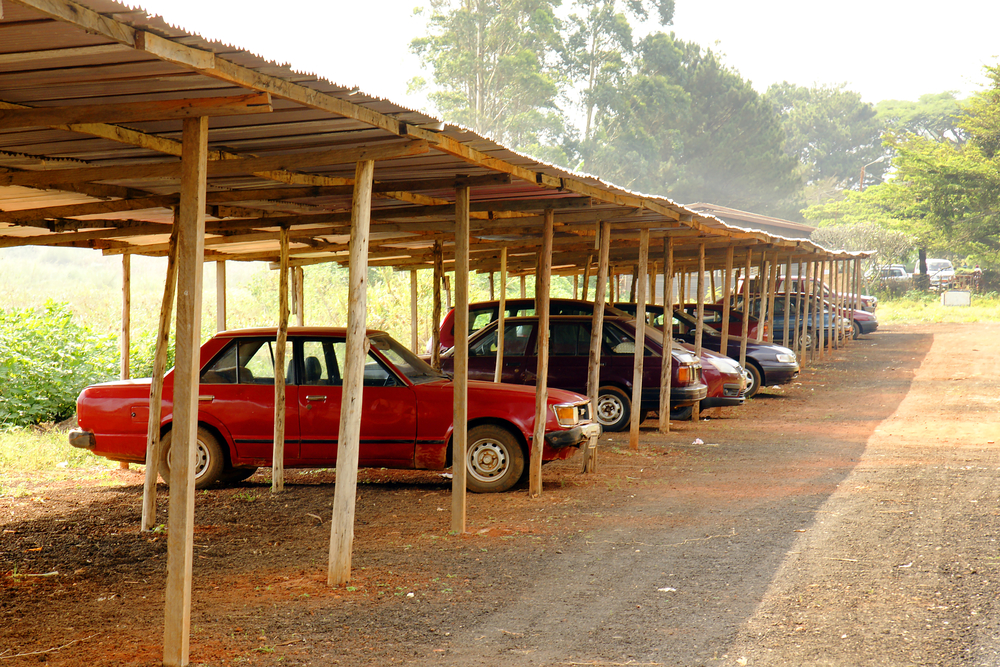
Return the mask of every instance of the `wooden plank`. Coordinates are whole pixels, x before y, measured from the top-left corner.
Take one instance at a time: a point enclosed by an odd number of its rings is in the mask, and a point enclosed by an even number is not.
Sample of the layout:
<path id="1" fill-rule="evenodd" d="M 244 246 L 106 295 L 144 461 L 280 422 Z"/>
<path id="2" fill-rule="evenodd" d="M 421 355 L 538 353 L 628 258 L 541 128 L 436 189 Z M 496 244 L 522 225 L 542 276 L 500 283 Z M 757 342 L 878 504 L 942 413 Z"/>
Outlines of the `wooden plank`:
<path id="1" fill-rule="evenodd" d="M 551 210 L 546 212 L 546 221 L 543 232 L 543 245 L 539 254 L 538 272 L 536 276 L 535 301 L 535 308 L 538 319 L 535 420 L 529 465 L 529 494 L 532 498 L 540 496 L 542 489 L 542 461 L 548 410 L 548 393 L 547 380 L 549 361 L 550 284 L 552 264 L 552 246 L 554 215 Z"/>
<path id="2" fill-rule="evenodd" d="M 284 489 L 284 475 L 286 408 L 286 354 L 289 312 L 289 246 L 287 229 L 282 229 L 280 239 L 279 300 L 278 327 L 274 353 L 274 411 L 272 461 L 272 478 L 271 493 L 281 493 Z"/>
<path id="3" fill-rule="evenodd" d="M 227 307 L 226 300 L 226 261 L 216 262 L 216 327 L 217 331 L 222 331 L 226 330 Z"/>
<path id="4" fill-rule="evenodd" d="M 468 384 L 469 278 L 469 218 L 470 188 L 461 186 L 456 191 L 455 273 L 454 343 L 453 358 L 454 363 L 453 396 L 452 475 L 451 532 L 457 534 L 465 533 L 466 523 L 467 455 L 468 447 Z"/>
<path id="5" fill-rule="evenodd" d="M 635 291 L 636 317 L 636 334 L 633 359 L 633 384 L 632 388 L 629 444 L 632 451 L 639 451 L 639 427 L 645 413 L 642 408 L 643 368 L 645 345 L 646 315 L 649 255 L 649 230 L 642 230 L 638 262 L 633 283 Z M 670 327 L 671 314 L 665 314 L 665 327 Z"/>
<path id="6" fill-rule="evenodd" d="M 210 177 L 244 174 L 275 170 L 291 170 L 344 164 L 361 160 L 393 159 L 425 153 L 429 150 L 426 141 L 409 141 L 354 148 L 227 160 L 217 160 L 209 162 L 208 173 Z M 0 173 L 0 185 L 16 185 L 39 187 L 105 180 L 126 180 L 177 179 L 181 174 L 181 165 L 177 162 L 157 162 L 114 166 Z"/>
<path id="7" fill-rule="evenodd" d="M 659 413 L 658 429 L 662 433 L 670 433 L 670 397 L 672 381 L 672 314 L 669 321 L 665 315 L 664 326 L 662 330 L 662 339 L 663 357 L 661 363 Z M 664 314 L 671 314 L 674 308 L 674 240 L 671 236 L 664 239 Z"/>
<path id="8" fill-rule="evenodd" d="M 501 257 L 498 312 L 497 351 L 495 370 L 494 373 L 494 382 L 499 384 L 502 380 L 502 373 L 504 362 L 505 330 L 506 307 L 507 275 L 507 249 L 505 247 L 501 249 Z"/>
<path id="9" fill-rule="evenodd" d="M 355 174 L 355 192 L 352 203 L 353 219 L 351 241 L 351 260 L 349 272 L 349 302 L 346 347 L 346 361 L 344 369 L 341 414 L 338 442 L 337 470 L 331 531 L 328 585 L 342 585 L 350 581 L 358 465 L 362 408 L 364 367 L 367 356 L 368 342 L 366 335 L 366 308 L 367 258 L 374 160 L 358 161 Z"/>
<path id="10" fill-rule="evenodd" d="M 420 354 L 419 348 L 419 335 L 418 318 L 419 314 L 418 303 L 418 276 L 416 268 L 409 271 L 410 277 L 410 321 L 411 339 L 410 350 L 415 354 Z"/>
<path id="11" fill-rule="evenodd" d="M 194 481 L 198 418 L 199 353 L 203 263 L 208 124 L 206 118 L 184 120 L 181 194 L 177 249 L 178 295 L 173 400 L 173 415 L 167 555 L 167 574 L 165 592 L 164 663 L 167 667 L 183 667 L 189 663 L 189 653 L 194 512 Z"/>
<path id="12" fill-rule="evenodd" d="M 162 388 L 166 367 L 170 327 L 177 276 L 177 239 L 179 224 L 175 224 L 171 234 L 163 296 L 161 303 L 150 390 L 147 442 L 141 525 L 141 531 L 150 531 L 156 526 L 156 483 L 159 469 L 160 453 L 160 426 L 162 411 Z"/>
<path id="13" fill-rule="evenodd" d="M 87 123 L 117 123 L 171 120 L 202 116 L 222 116 L 267 113 L 273 111 L 268 93 L 249 93 L 227 97 L 213 97 L 92 105 L 79 105 L 59 107 L 38 107 L 9 109 L 0 109 L 0 129 L 11 129 Z"/>

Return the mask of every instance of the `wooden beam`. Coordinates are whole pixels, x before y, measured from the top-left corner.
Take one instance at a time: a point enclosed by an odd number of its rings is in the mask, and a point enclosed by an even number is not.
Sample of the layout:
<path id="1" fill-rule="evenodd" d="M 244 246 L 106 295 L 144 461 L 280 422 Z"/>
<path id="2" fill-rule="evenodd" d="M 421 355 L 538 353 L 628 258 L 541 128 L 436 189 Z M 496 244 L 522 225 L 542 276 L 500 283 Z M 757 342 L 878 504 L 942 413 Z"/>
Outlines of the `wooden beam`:
<path id="1" fill-rule="evenodd" d="M 274 409 L 272 459 L 272 477 L 271 492 L 276 494 L 284 491 L 285 430 L 286 422 L 286 354 L 289 312 L 289 293 L 288 234 L 286 229 L 282 229 L 280 237 L 279 306 L 277 334 L 274 352 Z"/>
<path id="2" fill-rule="evenodd" d="M 92 105 L 79 105 L 60 107 L 39 107 L 8 109 L 0 109 L 0 130 L 86 123 L 118 123 L 171 120 L 202 116 L 224 116 L 266 113 L 273 111 L 268 93 L 249 93 L 230 97 L 213 97 Z"/>
<path id="3" fill-rule="evenodd" d="M 171 236 L 163 295 L 161 303 L 150 390 L 146 456 L 141 525 L 141 531 L 152 531 L 156 524 L 156 484 L 161 456 L 160 445 L 160 433 L 163 379 L 165 375 L 170 327 L 177 277 L 177 246 L 179 224 L 174 226 Z"/>
<path id="4" fill-rule="evenodd" d="M 351 258 L 348 289 L 349 301 L 346 346 L 346 362 L 344 366 L 341 417 L 338 440 L 337 469 L 331 530 L 328 585 L 342 585 L 350 581 L 360 439 L 360 426 L 362 411 L 364 368 L 367 356 L 366 311 L 367 258 L 372 185 L 375 164 L 372 159 L 357 162 L 355 177 L 355 191 L 352 204 Z"/>
<path id="5" fill-rule="evenodd" d="M 166 589 L 165 596 L 164 663 L 167 667 L 185 667 L 189 661 L 191 590 L 193 551 L 195 454 L 197 446 L 200 324 L 201 310 L 205 197 L 206 189 L 208 124 L 206 117 L 184 120 L 183 135 L 184 149 L 178 239 L 178 295 L 173 400 L 173 426 L 171 432 L 170 500 L 169 504 Z"/>
<path id="6" fill-rule="evenodd" d="M 639 451 L 639 429 L 644 413 L 642 407 L 643 369 L 645 346 L 646 314 L 649 254 L 649 230 L 643 230 L 640 243 L 639 260 L 633 278 L 634 302 L 636 306 L 636 317 L 635 322 L 636 334 L 633 359 L 633 381 L 631 401 L 632 405 L 629 442 L 631 451 Z M 671 328 L 671 313 L 665 313 L 664 327 Z"/>
<path id="7" fill-rule="evenodd" d="M 461 186 L 456 191 L 455 273 L 454 342 L 453 359 L 454 365 L 453 388 L 453 401 L 451 533 L 464 534 L 466 527 L 466 506 L 468 434 L 468 391 L 469 271 L 469 218 L 470 188 Z"/>
<path id="8" fill-rule="evenodd" d="M 300 169 L 344 164 L 361 160 L 393 159 L 425 153 L 429 150 L 426 141 L 409 141 L 404 143 L 396 142 L 355 148 L 228 160 L 216 160 L 208 163 L 208 176 L 213 177 L 277 170 Z M 50 186 L 94 181 L 121 180 L 177 179 L 181 173 L 180 162 L 156 162 L 114 166 L 32 171 L 8 172 L 0 175 L 0 185 L 18 185 L 34 187 Z"/>
<path id="9" fill-rule="evenodd" d="M 543 237 L 544 243 L 539 252 L 535 294 L 535 309 L 538 319 L 537 342 L 537 362 L 535 418 L 529 465 L 529 495 L 534 498 L 540 496 L 542 489 L 542 466 L 548 410 L 548 391 L 547 380 L 549 361 L 550 282 L 552 262 L 552 244 L 554 217 L 553 211 L 547 211 Z"/>

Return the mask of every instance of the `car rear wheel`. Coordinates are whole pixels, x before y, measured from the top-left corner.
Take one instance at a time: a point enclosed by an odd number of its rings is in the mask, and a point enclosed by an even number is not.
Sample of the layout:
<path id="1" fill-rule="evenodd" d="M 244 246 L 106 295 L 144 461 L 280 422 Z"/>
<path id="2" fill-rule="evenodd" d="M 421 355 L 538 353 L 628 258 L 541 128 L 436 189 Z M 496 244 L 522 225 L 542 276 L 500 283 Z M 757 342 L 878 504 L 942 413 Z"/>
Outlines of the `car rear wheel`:
<path id="1" fill-rule="evenodd" d="M 689 405 L 684 407 L 674 408 L 670 409 L 670 419 L 676 421 L 687 421 L 691 420 L 693 413 L 693 406 Z"/>
<path id="2" fill-rule="evenodd" d="M 622 390 L 616 387 L 606 386 L 599 389 L 596 412 L 597 418 L 604 430 L 614 432 L 624 430 L 629 422 L 631 414 L 630 400 Z"/>
<path id="3" fill-rule="evenodd" d="M 762 374 L 755 364 L 748 360 L 746 366 L 746 370 L 748 371 L 747 386 L 745 392 L 746 398 L 750 398 L 756 395 L 762 386 Z"/>
<path id="4" fill-rule="evenodd" d="M 472 428 L 468 434 L 468 447 L 466 459 L 467 471 L 467 488 L 475 493 L 502 492 L 513 487 L 522 477 L 525 465 L 525 455 L 517 439 L 507 429 L 494 425 L 486 424 Z"/>
<path id="5" fill-rule="evenodd" d="M 197 431 L 197 438 L 195 458 L 195 488 L 199 490 L 206 488 L 220 479 L 225 467 L 225 457 L 217 439 L 207 429 L 199 427 Z M 161 439 L 161 446 L 159 473 L 169 487 L 170 481 L 170 468 L 172 453 L 172 431 L 168 431 Z"/>

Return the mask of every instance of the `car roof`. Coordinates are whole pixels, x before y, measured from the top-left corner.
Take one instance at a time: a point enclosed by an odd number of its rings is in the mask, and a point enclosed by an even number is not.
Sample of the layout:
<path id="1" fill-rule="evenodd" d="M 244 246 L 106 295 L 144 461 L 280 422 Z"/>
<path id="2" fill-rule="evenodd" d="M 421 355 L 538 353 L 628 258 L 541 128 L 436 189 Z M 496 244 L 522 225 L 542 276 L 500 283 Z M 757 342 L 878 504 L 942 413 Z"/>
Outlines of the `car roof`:
<path id="1" fill-rule="evenodd" d="M 288 336 L 320 336 L 345 337 L 347 332 L 346 327 L 330 327 L 314 326 L 300 327 L 296 326 L 287 328 Z M 278 327 L 256 327 L 227 330 L 216 333 L 214 337 L 219 338 L 230 338 L 272 336 L 277 335 Z M 367 329 L 366 336 L 387 335 L 381 330 Z"/>

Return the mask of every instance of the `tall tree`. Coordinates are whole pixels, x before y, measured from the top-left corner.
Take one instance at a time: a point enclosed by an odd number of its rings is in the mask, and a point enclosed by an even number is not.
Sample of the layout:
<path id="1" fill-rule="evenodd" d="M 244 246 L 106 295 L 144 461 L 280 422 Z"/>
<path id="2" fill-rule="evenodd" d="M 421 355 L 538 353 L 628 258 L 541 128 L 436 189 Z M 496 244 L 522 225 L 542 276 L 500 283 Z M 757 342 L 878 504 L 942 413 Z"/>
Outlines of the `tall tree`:
<path id="1" fill-rule="evenodd" d="M 612 89 L 622 85 L 635 54 L 631 20 L 646 21 L 654 12 L 660 25 L 665 26 L 672 22 L 675 0 L 576 0 L 575 10 L 569 17 L 569 27 L 563 55 L 567 76 L 575 87 L 581 90 L 581 101 L 585 114 L 583 138 L 587 142 L 592 136 L 595 109 L 599 108 L 598 99 Z"/>
<path id="2" fill-rule="evenodd" d="M 560 85 L 556 58 L 561 48 L 559 24 L 554 11 L 560 0 L 462 0 L 457 4 L 452 0 L 430 0 L 429 35 L 411 41 L 411 48 L 432 71 L 438 90 L 429 96 L 446 120 L 457 123 L 514 148 L 534 144 L 554 143 L 564 130 L 561 114 L 556 103 Z"/>
<path id="3" fill-rule="evenodd" d="M 900 134 L 912 134 L 941 142 L 961 144 L 967 140 L 967 133 L 960 126 L 964 113 L 961 101 L 951 91 L 942 93 L 921 95 L 917 102 L 910 101 L 886 100 L 878 103 L 875 107 L 880 122 L 890 131 Z"/>
<path id="4" fill-rule="evenodd" d="M 764 97 L 776 107 L 781 117 L 786 136 L 785 149 L 803 165 L 802 174 L 806 185 L 815 185 L 832 181 L 842 190 L 858 186 L 861 168 L 885 155 L 881 140 L 883 128 L 872 105 L 863 102 L 859 93 L 847 90 L 844 85 L 808 88 L 784 82 L 770 86 Z M 870 165 L 865 174 L 880 182 L 888 163 L 882 162 Z"/>

